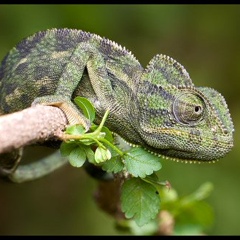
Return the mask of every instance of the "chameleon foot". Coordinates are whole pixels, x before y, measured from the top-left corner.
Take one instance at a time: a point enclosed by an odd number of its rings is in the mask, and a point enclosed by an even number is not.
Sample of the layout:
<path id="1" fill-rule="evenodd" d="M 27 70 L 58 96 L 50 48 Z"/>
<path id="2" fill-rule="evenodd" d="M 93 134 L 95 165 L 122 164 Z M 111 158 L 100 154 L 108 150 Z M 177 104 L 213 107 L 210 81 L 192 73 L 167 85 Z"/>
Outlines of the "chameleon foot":
<path id="1" fill-rule="evenodd" d="M 80 124 L 81 125 L 87 130 L 90 128 L 90 122 L 80 111 L 72 102 L 67 99 L 63 99 L 63 97 L 59 96 L 45 96 L 37 98 L 36 98 L 32 104 L 32 106 L 39 104 L 51 106 L 55 106 L 61 109 L 64 113 L 65 114 L 70 125 Z"/>

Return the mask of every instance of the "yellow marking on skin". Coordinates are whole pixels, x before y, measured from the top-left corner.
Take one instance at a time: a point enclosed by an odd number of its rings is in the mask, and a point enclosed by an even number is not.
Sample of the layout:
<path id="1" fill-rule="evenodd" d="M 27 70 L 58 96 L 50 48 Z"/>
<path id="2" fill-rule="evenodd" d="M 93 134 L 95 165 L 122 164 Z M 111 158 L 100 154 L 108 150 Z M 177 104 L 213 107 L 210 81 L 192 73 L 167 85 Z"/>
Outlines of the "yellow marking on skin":
<path id="1" fill-rule="evenodd" d="M 42 77 L 44 78 L 38 79 L 37 78 L 37 82 L 36 80 L 34 84 L 35 84 L 38 88 L 39 89 L 43 86 L 47 85 L 48 87 L 50 81 L 51 83 L 52 79 L 51 79 L 47 76 Z"/>
<path id="2" fill-rule="evenodd" d="M 18 65 L 19 65 L 26 62 L 28 59 L 29 58 L 23 58 L 19 61 Z"/>
<path id="3" fill-rule="evenodd" d="M 189 133 L 179 130 L 174 129 L 160 128 L 154 128 L 156 129 L 151 128 L 145 129 L 147 128 L 143 128 L 144 131 L 153 134 L 153 133 L 164 134 L 178 136 L 183 137 L 181 136 L 186 136 L 187 139 L 189 137 Z M 205 137 L 203 138 L 200 137 L 202 136 L 195 135 L 191 135 L 193 141 L 194 140 L 202 140 L 200 141 L 206 140 L 204 141 L 218 142 L 218 144 L 221 144 L 227 146 L 231 143 L 227 142 L 226 142 Z"/>
<path id="4" fill-rule="evenodd" d="M 13 92 L 7 95 L 5 101 L 6 99 L 6 102 L 8 105 L 11 101 L 16 99 L 16 96 L 21 96 L 23 92 L 24 91 L 18 88 L 16 88 Z"/>
<path id="5" fill-rule="evenodd" d="M 15 68 L 17 68 L 20 64 L 24 63 L 29 59 L 27 58 L 22 58 L 18 63 Z"/>
<path id="6" fill-rule="evenodd" d="M 58 52 L 56 51 L 52 53 L 50 57 L 51 58 L 56 59 L 64 57 L 70 54 L 69 53 L 68 51 L 62 51 Z"/>
<path id="7" fill-rule="evenodd" d="M 26 62 L 27 62 L 28 58 L 21 58 L 23 59 L 19 59 L 21 60 L 17 63 L 12 71 L 16 71 L 14 70 L 20 65 Z"/>
<path id="8" fill-rule="evenodd" d="M 184 136 L 182 135 L 188 136 L 188 133 L 184 132 L 180 130 L 173 129 L 163 128 L 150 128 L 146 129 L 142 129 L 146 132 L 155 133 L 159 133 L 163 134 L 165 133 L 171 135 L 171 134 L 175 136 L 177 135 L 180 136 Z"/>

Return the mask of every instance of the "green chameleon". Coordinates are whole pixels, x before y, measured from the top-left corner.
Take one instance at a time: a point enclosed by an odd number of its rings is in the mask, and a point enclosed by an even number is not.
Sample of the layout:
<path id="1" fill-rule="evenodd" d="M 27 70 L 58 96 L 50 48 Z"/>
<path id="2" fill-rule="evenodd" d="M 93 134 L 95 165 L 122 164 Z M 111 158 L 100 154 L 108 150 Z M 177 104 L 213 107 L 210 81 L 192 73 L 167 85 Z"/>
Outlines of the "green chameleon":
<path id="1" fill-rule="evenodd" d="M 80 123 L 88 129 L 90 123 L 72 101 L 78 95 L 89 99 L 96 109 L 97 117 L 99 123 L 106 110 L 111 110 L 105 124 L 110 130 L 116 133 L 129 143 L 141 146 L 148 150 L 161 156 L 179 161 L 196 162 L 205 162 L 214 161 L 224 156 L 233 148 L 233 135 L 234 129 L 227 105 L 222 95 L 213 89 L 205 87 L 195 87 L 188 73 L 183 66 L 170 57 L 162 54 L 154 56 L 145 69 L 133 55 L 133 54 L 113 41 L 85 31 L 69 29 L 52 29 L 41 31 L 23 40 L 6 55 L 1 64 L 0 71 L 0 114 L 5 114 L 17 111 L 37 104 L 52 105 L 60 108 L 65 113 L 70 124 Z"/>

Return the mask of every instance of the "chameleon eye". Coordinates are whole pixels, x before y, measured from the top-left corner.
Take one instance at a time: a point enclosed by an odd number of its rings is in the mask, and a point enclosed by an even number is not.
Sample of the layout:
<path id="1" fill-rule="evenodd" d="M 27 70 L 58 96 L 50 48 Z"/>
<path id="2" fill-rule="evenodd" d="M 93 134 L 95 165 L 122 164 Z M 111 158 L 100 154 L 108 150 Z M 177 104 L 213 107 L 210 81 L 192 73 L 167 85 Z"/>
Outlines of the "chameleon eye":
<path id="1" fill-rule="evenodd" d="M 173 112 L 176 119 L 179 123 L 190 125 L 194 125 L 198 123 L 203 119 L 204 114 L 206 106 L 205 105 L 204 101 L 200 96 L 195 93 L 183 93 L 179 95 L 178 95 L 175 100 L 173 104 Z"/>

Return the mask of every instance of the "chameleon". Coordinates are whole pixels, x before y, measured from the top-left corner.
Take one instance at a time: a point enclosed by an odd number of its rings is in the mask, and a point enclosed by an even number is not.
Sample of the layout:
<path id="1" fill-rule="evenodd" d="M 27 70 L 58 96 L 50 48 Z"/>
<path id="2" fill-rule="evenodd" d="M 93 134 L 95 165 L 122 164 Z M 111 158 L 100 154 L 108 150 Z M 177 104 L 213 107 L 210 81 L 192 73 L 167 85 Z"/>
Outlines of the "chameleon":
<path id="1" fill-rule="evenodd" d="M 140 146 L 155 154 L 172 160 L 195 163 L 206 162 L 213 162 L 225 156 L 233 148 L 233 137 L 234 127 L 225 98 L 217 91 L 209 87 L 195 87 L 186 69 L 174 59 L 164 54 L 157 54 L 149 62 L 145 69 L 130 51 L 113 41 L 99 35 L 82 30 L 65 28 L 59 29 L 54 28 L 38 32 L 24 39 L 9 51 L 2 61 L 0 68 L 0 114 L 6 114 L 21 110 L 34 105 L 41 104 L 59 107 L 65 114 L 69 124 L 81 124 L 88 130 L 89 122 L 84 116 L 80 109 L 74 104 L 73 99 L 77 96 L 85 97 L 93 103 L 97 115 L 96 122 L 100 122 L 106 110 L 109 109 L 109 115 L 105 124 L 109 129 L 130 144 Z"/>

